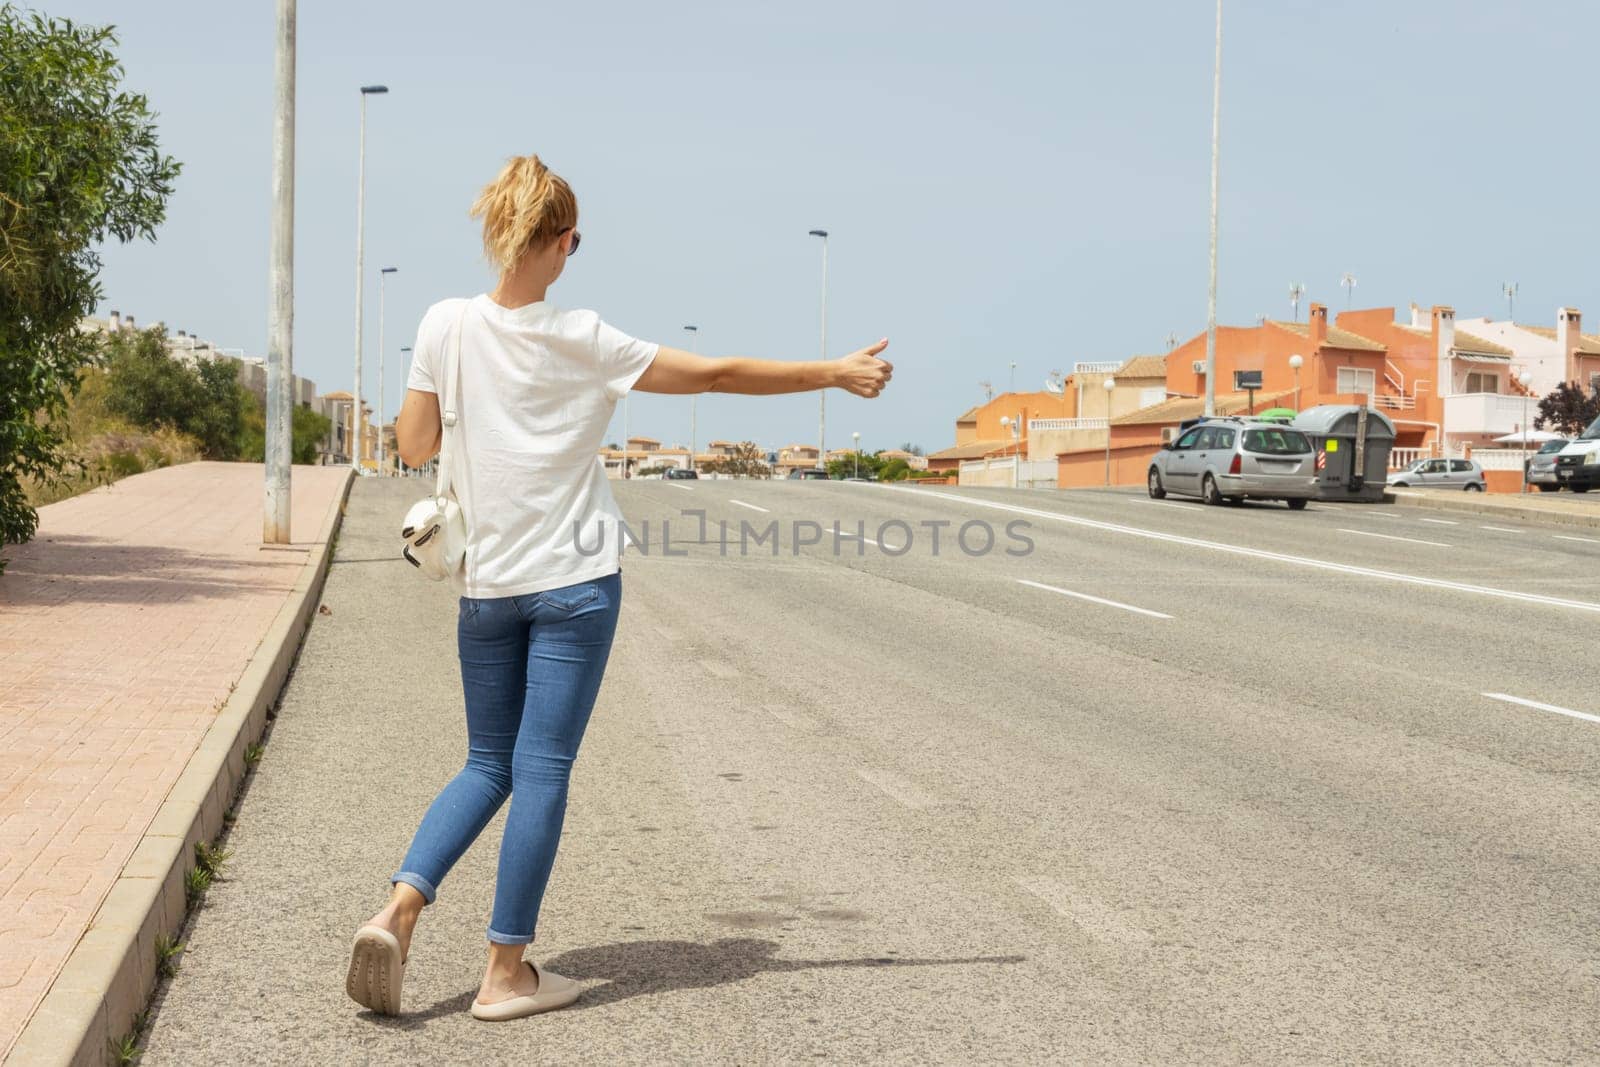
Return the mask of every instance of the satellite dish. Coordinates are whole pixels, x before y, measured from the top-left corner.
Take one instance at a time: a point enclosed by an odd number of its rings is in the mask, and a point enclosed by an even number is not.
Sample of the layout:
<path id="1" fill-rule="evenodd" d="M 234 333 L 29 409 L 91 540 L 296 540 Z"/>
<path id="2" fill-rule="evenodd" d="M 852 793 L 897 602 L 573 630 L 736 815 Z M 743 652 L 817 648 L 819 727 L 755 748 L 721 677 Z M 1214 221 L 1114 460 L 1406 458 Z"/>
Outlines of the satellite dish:
<path id="1" fill-rule="evenodd" d="M 1061 382 L 1053 378 L 1046 380 L 1044 387 L 1045 391 L 1053 395 L 1061 395 L 1063 392 L 1063 386 Z"/>

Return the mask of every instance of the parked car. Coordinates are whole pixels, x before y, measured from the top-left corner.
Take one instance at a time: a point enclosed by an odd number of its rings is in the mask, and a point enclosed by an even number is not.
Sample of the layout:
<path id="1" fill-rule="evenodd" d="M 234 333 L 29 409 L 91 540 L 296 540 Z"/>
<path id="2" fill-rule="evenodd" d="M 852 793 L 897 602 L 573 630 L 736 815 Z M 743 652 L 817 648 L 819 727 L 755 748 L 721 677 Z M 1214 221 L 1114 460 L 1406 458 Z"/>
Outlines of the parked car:
<path id="1" fill-rule="evenodd" d="M 1476 460 L 1460 459 L 1424 458 L 1416 461 L 1403 470 L 1390 473 L 1386 483 L 1393 488 L 1441 488 L 1480 492 L 1486 490 L 1486 480 L 1481 466 Z"/>
<path id="2" fill-rule="evenodd" d="M 1557 455 L 1555 465 L 1559 485 L 1578 493 L 1583 493 L 1596 486 L 1600 486 L 1600 418 L 1596 418 L 1577 438 L 1568 442 Z"/>
<path id="3" fill-rule="evenodd" d="M 697 471 L 691 469 L 677 468 L 670 468 L 663 473 L 663 479 L 668 480 L 699 479 Z"/>
<path id="4" fill-rule="evenodd" d="M 1249 498 L 1283 500 L 1293 509 L 1301 509 L 1318 494 L 1314 449 L 1304 433 L 1296 429 L 1258 420 L 1229 417 L 1210 419 L 1183 432 L 1154 456 L 1146 477 L 1149 496 L 1158 500 L 1170 493 L 1200 497 L 1206 504 L 1237 503 Z"/>
<path id="5" fill-rule="evenodd" d="M 825 471 L 814 468 L 793 468 L 787 476 L 788 480 L 828 480 L 828 475 Z"/>
<path id="6" fill-rule="evenodd" d="M 1567 439 L 1559 438 L 1545 443 L 1525 464 L 1526 476 L 1529 484 L 1537 486 L 1539 490 L 1551 492 L 1560 490 L 1556 467 L 1556 457 L 1568 443 Z"/>

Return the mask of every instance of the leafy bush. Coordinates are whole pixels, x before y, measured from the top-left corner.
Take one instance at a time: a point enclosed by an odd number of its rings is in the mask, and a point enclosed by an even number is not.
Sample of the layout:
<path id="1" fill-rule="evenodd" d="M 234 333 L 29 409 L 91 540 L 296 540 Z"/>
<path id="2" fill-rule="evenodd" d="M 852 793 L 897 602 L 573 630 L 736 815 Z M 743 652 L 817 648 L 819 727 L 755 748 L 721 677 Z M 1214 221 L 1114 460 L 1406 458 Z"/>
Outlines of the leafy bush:
<path id="1" fill-rule="evenodd" d="M 0 4 L 0 545 L 30 539 L 38 522 L 28 489 L 76 473 L 64 439 L 67 402 L 96 354 L 96 339 L 77 327 L 100 301 L 98 245 L 111 237 L 123 242 L 154 236 L 180 167 L 160 152 L 147 98 L 124 90 L 112 29 L 78 24 Z"/>

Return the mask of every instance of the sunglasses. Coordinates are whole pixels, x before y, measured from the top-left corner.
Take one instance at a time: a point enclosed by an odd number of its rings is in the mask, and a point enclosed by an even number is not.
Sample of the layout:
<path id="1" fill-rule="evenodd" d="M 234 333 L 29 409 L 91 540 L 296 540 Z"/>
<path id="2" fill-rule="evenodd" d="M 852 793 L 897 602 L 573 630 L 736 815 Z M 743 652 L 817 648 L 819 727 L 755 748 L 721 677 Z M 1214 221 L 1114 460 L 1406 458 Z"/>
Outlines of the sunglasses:
<path id="1" fill-rule="evenodd" d="M 558 237 L 562 234 L 570 231 L 572 235 L 572 239 L 568 253 L 569 256 L 574 254 L 578 251 L 581 241 L 581 233 L 573 227 L 568 227 L 558 232 Z"/>

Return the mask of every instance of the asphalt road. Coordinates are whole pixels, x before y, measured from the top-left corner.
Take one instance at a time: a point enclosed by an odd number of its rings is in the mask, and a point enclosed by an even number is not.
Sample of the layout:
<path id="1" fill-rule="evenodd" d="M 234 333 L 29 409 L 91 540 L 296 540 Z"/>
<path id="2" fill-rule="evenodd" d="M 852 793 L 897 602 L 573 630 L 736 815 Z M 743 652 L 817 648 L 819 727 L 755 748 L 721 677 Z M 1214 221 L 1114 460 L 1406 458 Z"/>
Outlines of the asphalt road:
<path id="1" fill-rule="evenodd" d="M 145 1062 L 735 1063 L 840 1062 L 1574 1062 L 1598 1057 L 1600 712 L 1594 679 L 1600 656 L 1600 536 L 1460 514 L 1361 506 L 1207 508 L 1128 494 L 904 489 L 841 483 L 632 482 L 618 491 L 631 522 L 651 543 L 627 553 L 621 634 L 580 761 L 535 957 L 587 989 L 573 1010 L 493 1027 L 465 1015 L 481 969 L 499 820 L 458 868 L 419 929 L 400 1020 L 364 1014 L 341 994 L 348 936 L 377 905 L 421 811 L 464 754 L 451 598 L 392 559 L 391 533 L 416 486 L 358 482 L 318 618 L 230 837 L 234 867 L 190 926 L 184 968 L 158 998 Z M 855 537 L 794 548 L 796 523 L 834 523 Z M 775 521 L 777 541 L 750 543 Z"/>

